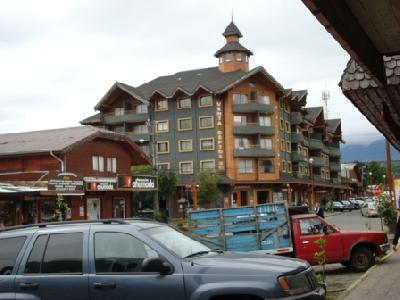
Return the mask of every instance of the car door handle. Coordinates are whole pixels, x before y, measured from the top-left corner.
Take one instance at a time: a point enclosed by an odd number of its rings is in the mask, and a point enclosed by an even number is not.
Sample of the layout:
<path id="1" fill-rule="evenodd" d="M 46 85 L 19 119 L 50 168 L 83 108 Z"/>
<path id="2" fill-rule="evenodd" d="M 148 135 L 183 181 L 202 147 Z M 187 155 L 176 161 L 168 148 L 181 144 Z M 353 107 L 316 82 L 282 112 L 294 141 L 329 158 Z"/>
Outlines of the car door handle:
<path id="1" fill-rule="evenodd" d="M 108 282 L 103 283 L 99 283 L 97 282 L 93 284 L 96 289 L 112 289 L 116 288 L 116 284 L 115 282 L 111 282 L 107 283 Z"/>
<path id="2" fill-rule="evenodd" d="M 22 290 L 34 290 L 38 288 L 39 286 L 39 284 L 37 283 L 20 283 L 19 285 Z"/>
<path id="3" fill-rule="evenodd" d="M 310 242 L 308 241 L 302 241 L 302 244 L 308 244 Z"/>

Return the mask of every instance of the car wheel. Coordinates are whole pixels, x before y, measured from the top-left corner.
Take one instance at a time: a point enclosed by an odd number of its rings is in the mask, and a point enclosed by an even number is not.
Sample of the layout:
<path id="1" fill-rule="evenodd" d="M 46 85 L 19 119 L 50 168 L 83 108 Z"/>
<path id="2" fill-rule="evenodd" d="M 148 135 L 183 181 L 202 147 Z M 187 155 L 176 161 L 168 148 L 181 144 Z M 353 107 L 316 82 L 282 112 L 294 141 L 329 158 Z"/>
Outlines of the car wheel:
<path id="1" fill-rule="evenodd" d="M 351 268 L 358 272 L 363 272 L 370 268 L 375 262 L 375 258 L 372 252 L 368 249 L 363 247 L 361 247 L 354 249 L 351 254 L 350 263 Z"/>

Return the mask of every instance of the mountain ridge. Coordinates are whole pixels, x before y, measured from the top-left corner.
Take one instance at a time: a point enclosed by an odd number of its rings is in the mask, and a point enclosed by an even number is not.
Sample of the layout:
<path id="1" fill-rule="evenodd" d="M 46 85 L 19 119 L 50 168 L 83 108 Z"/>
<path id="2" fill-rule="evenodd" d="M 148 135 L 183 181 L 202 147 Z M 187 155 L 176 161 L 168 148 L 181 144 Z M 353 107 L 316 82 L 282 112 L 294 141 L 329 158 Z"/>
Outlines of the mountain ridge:
<path id="1" fill-rule="evenodd" d="M 358 144 L 349 142 L 341 145 L 341 162 L 366 161 L 386 161 L 386 148 L 384 139 L 380 139 L 372 142 L 368 144 Z M 391 146 L 391 160 L 400 160 L 400 153 L 398 150 Z"/>

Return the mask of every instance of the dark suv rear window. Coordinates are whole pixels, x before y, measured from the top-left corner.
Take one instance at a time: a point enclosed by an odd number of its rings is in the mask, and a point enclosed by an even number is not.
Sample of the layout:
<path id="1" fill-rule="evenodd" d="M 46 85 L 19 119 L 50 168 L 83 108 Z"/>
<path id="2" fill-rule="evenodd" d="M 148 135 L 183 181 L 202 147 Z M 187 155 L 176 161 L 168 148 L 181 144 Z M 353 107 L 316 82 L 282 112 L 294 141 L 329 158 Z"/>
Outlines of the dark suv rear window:
<path id="1" fill-rule="evenodd" d="M 48 274 L 53 273 L 58 273 L 62 274 L 69 273 L 82 273 L 83 238 L 83 233 L 67 233 L 65 234 L 61 234 L 41 235 L 36 240 L 25 267 L 25 274 L 46 273 Z"/>
<path id="2" fill-rule="evenodd" d="M 0 239 L 0 275 L 7 275 L 11 274 L 15 264 L 16 259 L 27 237 L 22 236 L 20 237 L 16 237 L 10 238 Z"/>

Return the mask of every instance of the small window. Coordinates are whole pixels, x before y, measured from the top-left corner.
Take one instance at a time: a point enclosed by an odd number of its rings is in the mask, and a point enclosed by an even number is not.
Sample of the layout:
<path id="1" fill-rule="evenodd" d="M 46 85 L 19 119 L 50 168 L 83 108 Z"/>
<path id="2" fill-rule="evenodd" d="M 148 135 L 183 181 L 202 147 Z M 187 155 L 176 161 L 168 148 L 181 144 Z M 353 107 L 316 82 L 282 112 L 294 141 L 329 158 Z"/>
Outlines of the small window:
<path id="1" fill-rule="evenodd" d="M 253 173 L 253 160 L 239 160 L 238 163 L 238 169 L 239 173 Z"/>
<path id="2" fill-rule="evenodd" d="M 144 243 L 136 238 L 128 234 L 115 232 L 103 232 L 99 233 L 95 233 L 94 241 L 95 263 L 96 274 L 113 273 L 133 273 L 142 272 L 142 264 L 144 259 L 149 258 L 154 258 L 159 257 L 157 253 Z"/>
<path id="3" fill-rule="evenodd" d="M 191 99 L 189 98 L 186 98 L 182 99 L 178 99 L 177 102 L 177 107 L 178 109 L 191 108 Z"/>
<path id="4" fill-rule="evenodd" d="M 258 103 L 263 104 L 270 104 L 270 97 L 267 95 L 258 95 Z"/>
<path id="5" fill-rule="evenodd" d="M 148 126 L 144 124 L 142 124 L 134 126 L 133 131 L 134 134 L 145 134 L 149 133 Z"/>
<path id="6" fill-rule="evenodd" d="M 182 174 L 193 174 L 193 161 L 186 161 L 182 162 L 179 162 L 179 173 Z"/>
<path id="7" fill-rule="evenodd" d="M 284 128 L 284 120 L 282 119 L 280 119 L 280 130 L 282 130 L 283 132 Z"/>
<path id="8" fill-rule="evenodd" d="M 286 167 L 286 161 L 284 160 L 282 160 L 281 165 L 281 170 L 282 172 L 286 172 L 287 168 Z"/>
<path id="9" fill-rule="evenodd" d="M 283 111 L 284 107 L 284 102 L 285 101 L 281 100 L 280 99 L 279 104 L 280 109 L 282 109 Z"/>
<path id="10" fill-rule="evenodd" d="M 251 91 L 250 94 L 250 100 L 252 101 L 256 101 L 257 99 L 257 92 L 255 91 Z"/>
<path id="11" fill-rule="evenodd" d="M 260 163 L 260 172 L 263 173 L 273 173 L 274 171 L 274 162 L 271 160 L 261 160 Z"/>
<path id="12" fill-rule="evenodd" d="M 169 142 L 167 141 L 161 141 L 157 142 L 157 153 L 161 154 L 165 153 L 169 153 Z"/>
<path id="13" fill-rule="evenodd" d="M 259 125 L 262 126 L 271 126 L 271 117 L 269 116 L 260 116 L 259 119 Z"/>
<path id="14" fill-rule="evenodd" d="M 64 234 L 60 234 L 42 235 L 38 237 L 28 259 L 25 270 L 25 274 L 39 273 L 52 274 L 64 274 L 68 273 L 81 274 L 82 270 L 83 244 L 83 233 L 66 233 Z"/>
<path id="15" fill-rule="evenodd" d="M 200 129 L 213 128 L 214 126 L 214 120 L 213 116 L 200 116 L 199 119 L 199 127 Z"/>
<path id="16" fill-rule="evenodd" d="M 229 62 L 233 60 L 233 54 L 231 53 L 226 53 L 225 56 L 225 61 L 228 62 Z"/>
<path id="17" fill-rule="evenodd" d="M 115 115 L 116 116 L 121 116 L 125 114 L 125 109 L 122 107 L 117 107 L 114 109 Z"/>
<path id="18" fill-rule="evenodd" d="M 181 131 L 192 130 L 192 118 L 181 118 L 183 119 L 178 119 L 178 131 Z"/>
<path id="19" fill-rule="evenodd" d="M 144 114 L 148 113 L 148 106 L 144 104 L 139 104 L 141 105 L 137 105 L 136 108 L 136 113 L 139 114 Z"/>
<path id="20" fill-rule="evenodd" d="M 117 160 L 114 156 L 114 158 L 107 158 L 107 171 L 109 172 L 116 173 L 117 171 Z"/>
<path id="21" fill-rule="evenodd" d="M 100 156 L 92 156 L 92 170 L 95 171 L 104 172 L 104 157 Z"/>
<path id="22" fill-rule="evenodd" d="M 292 163 L 291 162 L 287 162 L 287 171 L 288 173 L 292 173 Z"/>
<path id="23" fill-rule="evenodd" d="M 234 143 L 235 141 L 235 149 L 249 149 L 250 147 L 250 142 L 248 138 L 235 138 Z"/>
<path id="24" fill-rule="evenodd" d="M 0 239 L 0 275 L 9 275 L 12 273 L 15 263 L 17 257 L 26 239 L 23 235 L 19 237 L 7 238 Z"/>
<path id="25" fill-rule="evenodd" d="M 233 119 L 234 125 L 238 125 L 245 126 L 247 125 L 247 116 L 240 116 L 236 115 L 232 117 L 234 118 Z"/>
<path id="26" fill-rule="evenodd" d="M 203 160 L 201 161 L 200 162 L 200 169 L 204 171 L 211 171 L 215 170 L 215 160 Z"/>
<path id="27" fill-rule="evenodd" d="M 263 149 L 272 149 L 272 139 L 266 138 L 260 138 L 260 148 Z"/>
<path id="28" fill-rule="evenodd" d="M 239 62 L 243 60 L 242 55 L 243 54 L 239 52 L 235 54 L 236 61 L 240 61 Z"/>
<path id="29" fill-rule="evenodd" d="M 170 168 L 170 163 L 158 163 L 157 166 L 158 170 L 169 170 Z"/>
<path id="30" fill-rule="evenodd" d="M 179 152 L 189 152 L 193 150 L 192 140 L 181 140 L 178 142 L 179 146 L 178 145 Z"/>
<path id="31" fill-rule="evenodd" d="M 291 151 L 291 142 L 290 141 L 286 141 L 286 151 L 290 153 Z"/>
<path id="32" fill-rule="evenodd" d="M 214 139 L 212 138 L 203 138 L 205 139 L 200 139 L 200 150 L 214 150 Z"/>
<path id="33" fill-rule="evenodd" d="M 248 99 L 246 94 L 235 93 L 234 95 L 233 93 L 233 103 L 236 104 L 244 104 L 248 103 Z"/>
<path id="34" fill-rule="evenodd" d="M 285 152 L 286 150 L 285 151 L 285 146 L 286 144 L 284 140 L 281 140 L 281 152 Z"/>
<path id="35" fill-rule="evenodd" d="M 209 107 L 213 105 L 213 100 L 212 96 L 208 96 L 210 95 L 206 96 L 201 96 L 199 100 L 199 107 Z"/>
<path id="36" fill-rule="evenodd" d="M 164 132 L 168 132 L 169 130 L 169 121 L 167 120 L 161 120 L 156 122 L 156 132 L 159 133 Z"/>
<path id="37" fill-rule="evenodd" d="M 168 110 L 168 101 L 165 99 L 158 99 L 160 100 L 156 100 L 155 110 L 158 111 L 164 111 Z"/>
<path id="38" fill-rule="evenodd" d="M 289 122 L 285 121 L 285 131 L 288 133 L 290 133 L 290 126 Z"/>

